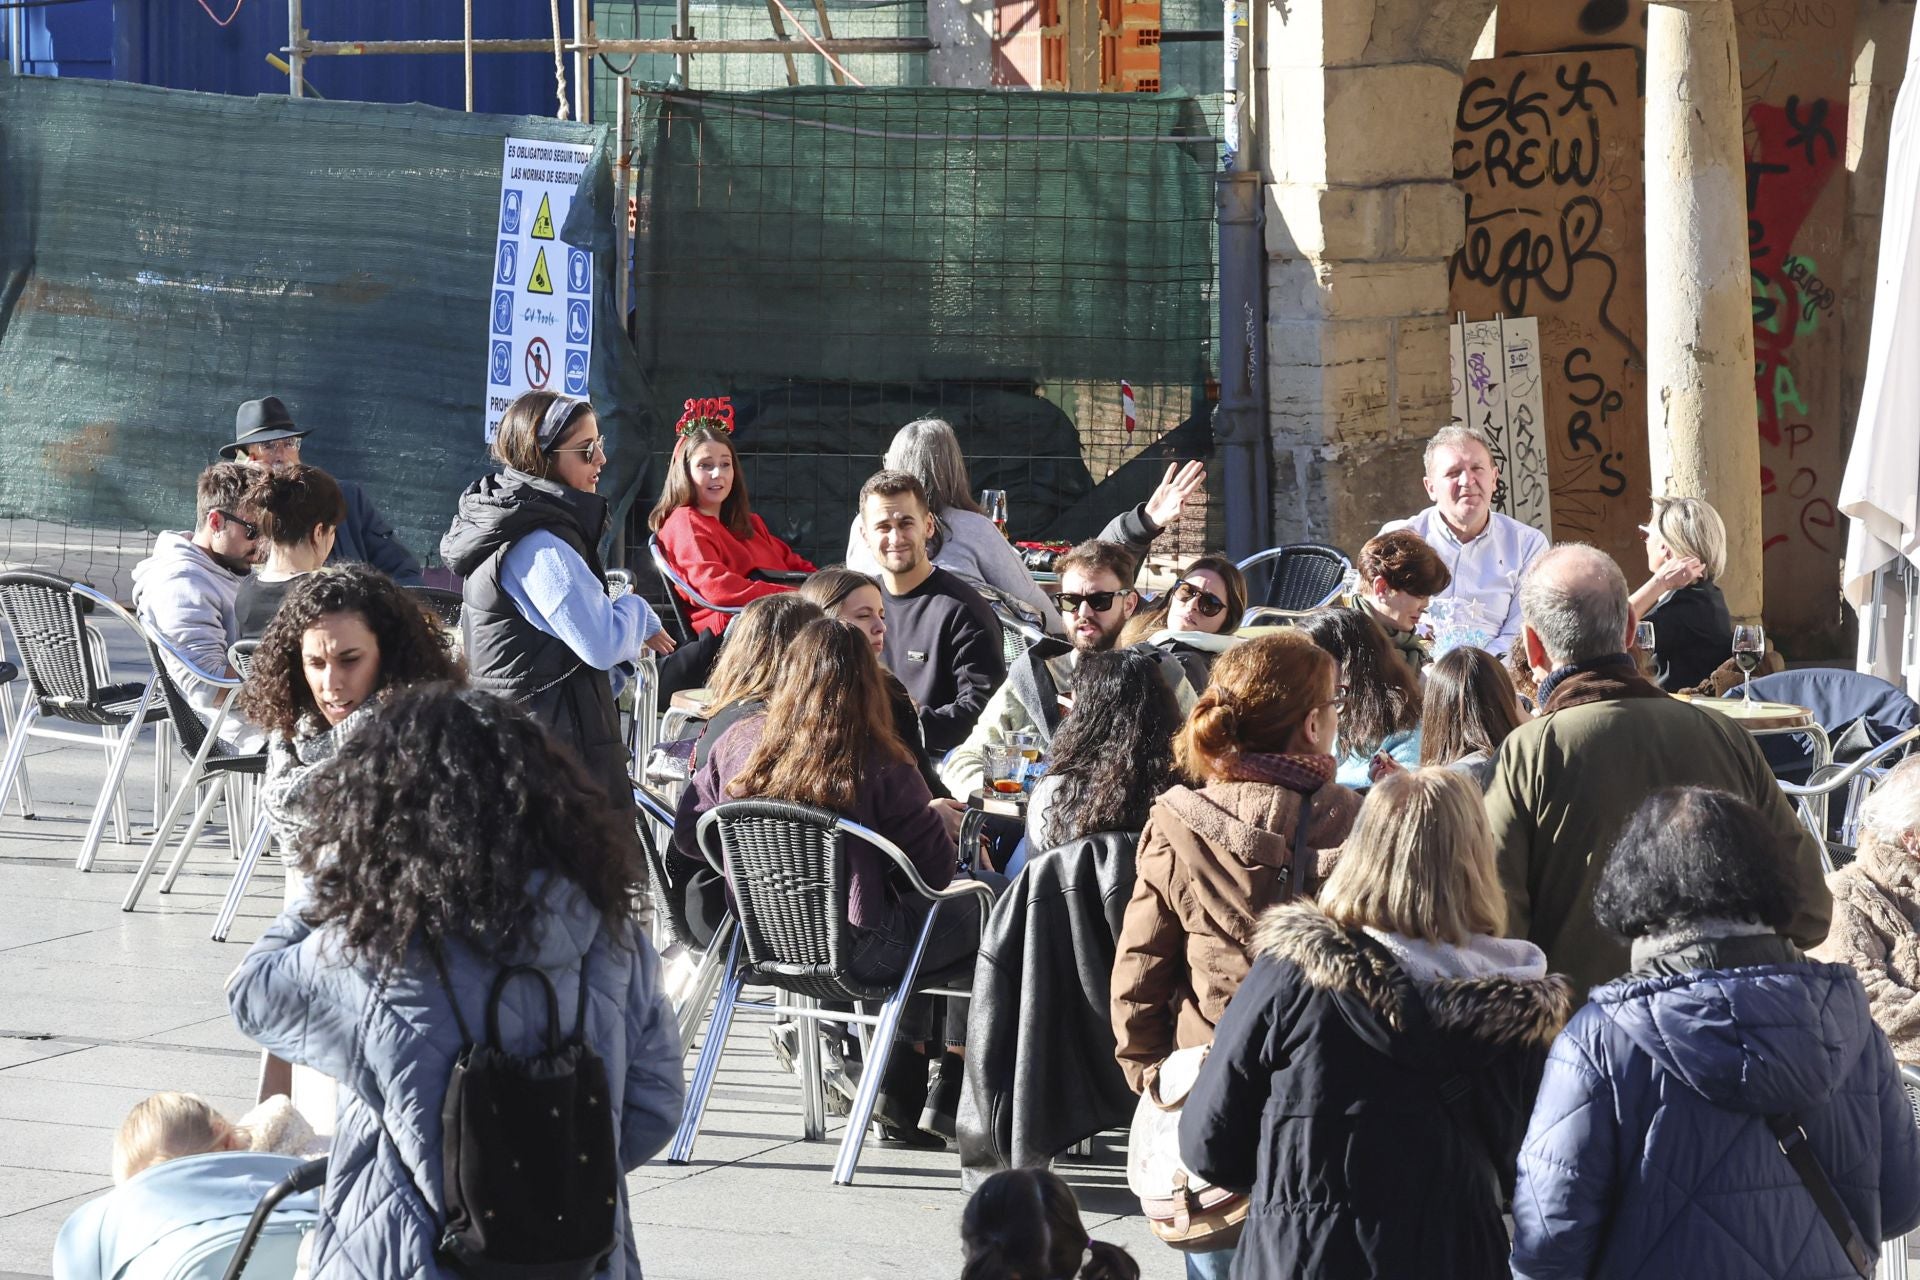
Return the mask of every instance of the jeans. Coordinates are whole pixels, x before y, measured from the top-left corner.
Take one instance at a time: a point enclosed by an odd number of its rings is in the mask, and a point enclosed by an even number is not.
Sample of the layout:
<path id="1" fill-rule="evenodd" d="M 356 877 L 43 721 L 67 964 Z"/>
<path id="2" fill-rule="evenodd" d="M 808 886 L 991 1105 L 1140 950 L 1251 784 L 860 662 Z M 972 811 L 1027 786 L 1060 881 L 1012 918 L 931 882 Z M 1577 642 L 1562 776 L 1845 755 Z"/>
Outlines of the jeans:
<path id="1" fill-rule="evenodd" d="M 895 982 L 903 975 L 919 932 L 936 903 L 913 895 L 894 904 L 876 927 L 855 929 L 854 948 L 847 967 L 856 978 L 876 984 Z M 919 978 L 962 970 L 954 979 L 955 986 L 970 987 L 972 968 L 981 933 L 982 898 L 972 894 L 941 904 L 919 966 Z M 917 997 L 908 1001 L 895 1039 L 912 1042 L 928 1041 L 933 1035 L 933 997 Z M 965 1043 L 966 1001 L 946 1000 L 945 1042 L 956 1047 Z M 996 873 L 976 872 L 973 877 L 993 888 L 996 894 L 1004 890 L 1007 881 Z"/>
<path id="2" fill-rule="evenodd" d="M 1209 1251 L 1185 1253 L 1185 1274 L 1188 1280 L 1228 1280 L 1235 1251 L 1234 1247 Z"/>

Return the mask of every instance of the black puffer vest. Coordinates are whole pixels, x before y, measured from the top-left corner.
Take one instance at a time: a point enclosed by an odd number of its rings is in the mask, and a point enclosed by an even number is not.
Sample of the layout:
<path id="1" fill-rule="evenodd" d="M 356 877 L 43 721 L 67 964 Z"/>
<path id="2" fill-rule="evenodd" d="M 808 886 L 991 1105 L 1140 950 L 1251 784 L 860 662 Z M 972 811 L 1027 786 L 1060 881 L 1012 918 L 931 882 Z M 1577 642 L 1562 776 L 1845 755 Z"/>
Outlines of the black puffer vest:
<path id="1" fill-rule="evenodd" d="M 558 740 L 573 749 L 617 809 L 632 809 L 628 753 L 620 738 L 617 710 L 607 672 L 587 665 L 566 643 L 529 623 L 500 584 L 504 553 L 528 534 L 545 529 L 571 547 L 604 585 L 605 573 L 596 545 L 610 518 L 608 504 L 601 496 L 510 469 L 478 480 L 461 495 L 454 521 L 440 545 L 446 565 L 464 578 L 462 623 L 473 686 L 519 703 Z"/>

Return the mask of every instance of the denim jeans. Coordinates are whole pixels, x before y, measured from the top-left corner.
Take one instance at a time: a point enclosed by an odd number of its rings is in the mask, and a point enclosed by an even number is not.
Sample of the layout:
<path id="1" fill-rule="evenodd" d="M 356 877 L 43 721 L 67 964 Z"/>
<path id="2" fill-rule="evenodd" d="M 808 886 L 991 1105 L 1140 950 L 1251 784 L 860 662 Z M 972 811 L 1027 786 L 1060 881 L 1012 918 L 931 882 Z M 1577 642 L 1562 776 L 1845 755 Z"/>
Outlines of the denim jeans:
<path id="1" fill-rule="evenodd" d="M 903 975 L 919 932 L 935 904 L 916 895 L 897 901 L 873 928 L 856 928 L 853 953 L 847 966 L 856 978 L 877 984 L 895 982 Z M 955 980 L 955 986 L 970 987 L 973 958 L 979 946 L 983 900 L 976 894 L 942 904 L 929 936 L 918 972 L 921 977 L 965 969 Z M 908 1002 L 895 1039 L 919 1043 L 933 1037 L 934 997 L 915 997 Z M 946 1043 L 957 1046 L 965 1042 L 966 1002 L 952 999 L 946 1003 L 945 1026 Z M 999 893 L 1005 889 L 1006 879 L 990 872 L 976 872 L 975 877 Z"/>
<path id="2" fill-rule="evenodd" d="M 1188 1280 L 1228 1280 L 1235 1252 L 1235 1248 L 1230 1248 L 1201 1252 L 1186 1252 L 1185 1257 L 1185 1274 Z"/>

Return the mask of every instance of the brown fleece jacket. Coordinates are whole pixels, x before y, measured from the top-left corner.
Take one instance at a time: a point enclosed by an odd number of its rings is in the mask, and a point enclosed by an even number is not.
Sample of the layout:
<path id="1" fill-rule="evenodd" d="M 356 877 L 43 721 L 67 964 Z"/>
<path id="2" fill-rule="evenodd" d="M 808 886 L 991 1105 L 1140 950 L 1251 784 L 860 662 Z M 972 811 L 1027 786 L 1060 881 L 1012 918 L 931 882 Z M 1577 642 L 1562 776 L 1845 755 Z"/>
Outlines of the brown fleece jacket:
<path id="1" fill-rule="evenodd" d="M 1211 1043 L 1217 1022 L 1250 966 L 1254 934 L 1261 912 L 1300 892 L 1289 884 L 1290 842 L 1299 818 L 1300 795 L 1280 785 L 1215 780 L 1198 790 L 1174 786 L 1155 803 L 1142 835 L 1135 884 L 1118 941 L 1112 980 L 1112 1017 L 1120 1066 L 1137 1093 L 1155 1066 L 1176 1049 Z M 1313 797 L 1307 844 L 1317 852 L 1329 851 L 1345 839 L 1359 808 L 1359 797 L 1342 786 L 1328 782 Z"/>
<path id="2" fill-rule="evenodd" d="M 1816 959 L 1848 964 L 1858 971 L 1869 998 L 1871 1016 L 1889 1039 L 1897 1060 L 1920 1064 L 1920 861 L 1901 848 L 1870 837 L 1862 843 L 1857 859 L 1826 878 L 1833 897 L 1833 915 L 1827 940 L 1808 953 Z"/>

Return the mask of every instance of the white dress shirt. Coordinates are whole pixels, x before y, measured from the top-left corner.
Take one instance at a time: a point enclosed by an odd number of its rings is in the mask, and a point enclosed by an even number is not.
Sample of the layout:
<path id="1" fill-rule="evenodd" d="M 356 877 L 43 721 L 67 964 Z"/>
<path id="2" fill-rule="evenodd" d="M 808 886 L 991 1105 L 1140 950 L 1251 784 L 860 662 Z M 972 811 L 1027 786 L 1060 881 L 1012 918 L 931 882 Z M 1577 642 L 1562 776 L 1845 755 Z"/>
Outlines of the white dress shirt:
<path id="1" fill-rule="evenodd" d="M 1379 532 L 1410 530 L 1431 544 L 1451 573 L 1453 581 L 1429 604 L 1428 619 L 1434 627 L 1436 658 L 1449 649 L 1470 643 L 1502 658 L 1519 638 L 1521 627 L 1518 593 L 1521 575 L 1550 544 L 1542 532 L 1498 512 L 1490 513 L 1488 522 L 1479 535 L 1462 543 L 1434 505 L 1407 519 L 1387 523 Z"/>

